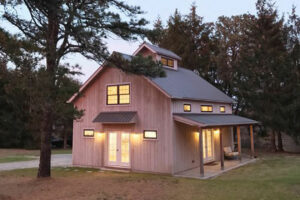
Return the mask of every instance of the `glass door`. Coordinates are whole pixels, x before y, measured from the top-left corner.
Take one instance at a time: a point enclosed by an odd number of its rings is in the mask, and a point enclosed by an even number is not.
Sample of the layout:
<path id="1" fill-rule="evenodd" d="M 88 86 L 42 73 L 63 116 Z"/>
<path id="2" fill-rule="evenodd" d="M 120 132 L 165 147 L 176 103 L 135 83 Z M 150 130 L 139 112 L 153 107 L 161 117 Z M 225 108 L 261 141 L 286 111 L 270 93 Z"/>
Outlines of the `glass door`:
<path id="1" fill-rule="evenodd" d="M 109 132 L 108 145 L 108 165 L 113 166 L 125 167 L 129 167 L 130 165 L 130 137 L 129 133 L 111 132 L 110 134 Z"/>
<path id="2" fill-rule="evenodd" d="M 203 140 L 203 156 L 204 162 L 209 162 L 214 160 L 213 145 L 213 134 L 212 129 L 204 129 L 202 134 Z"/>

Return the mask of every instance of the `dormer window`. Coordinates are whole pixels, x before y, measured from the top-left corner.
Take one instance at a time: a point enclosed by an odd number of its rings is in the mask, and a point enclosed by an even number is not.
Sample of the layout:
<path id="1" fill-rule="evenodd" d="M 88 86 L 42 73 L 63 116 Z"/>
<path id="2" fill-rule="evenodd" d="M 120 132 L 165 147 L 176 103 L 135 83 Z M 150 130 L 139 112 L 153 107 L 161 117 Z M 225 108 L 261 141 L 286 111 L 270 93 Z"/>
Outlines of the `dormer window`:
<path id="1" fill-rule="evenodd" d="M 171 59 L 165 57 L 161 57 L 161 63 L 165 66 L 166 66 L 174 68 L 174 61 L 175 60 Z"/>

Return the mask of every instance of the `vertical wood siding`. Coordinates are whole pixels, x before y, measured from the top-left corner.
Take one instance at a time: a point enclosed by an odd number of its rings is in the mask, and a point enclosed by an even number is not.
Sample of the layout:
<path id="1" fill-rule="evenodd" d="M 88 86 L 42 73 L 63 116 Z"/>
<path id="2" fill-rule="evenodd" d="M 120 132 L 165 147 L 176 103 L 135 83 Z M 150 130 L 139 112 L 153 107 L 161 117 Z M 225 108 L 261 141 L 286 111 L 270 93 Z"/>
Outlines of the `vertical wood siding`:
<path id="1" fill-rule="evenodd" d="M 132 134 L 130 138 L 131 148 L 131 169 L 137 171 L 143 171 L 163 173 L 172 173 L 172 153 L 171 124 L 172 120 L 171 109 L 171 99 L 168 98 L 144 78 L 141 76 L 127 74 L 115 68 L 106 68 L 74 103 L 77 107 L 85 110 L 85 114 L 80 121 L 74 121 L 73 128 L 73 165 L 86 166 L 101 167 L 106 165 L 107 155 L 107 132 L 112 131 L 129 132 Z M 102 126 L 101 123 L 92 123 L 93 119 L 101 112 L 106 111 L 137 111 L 137 123 L 134 125 L 106 125 Z M 121 84 L 124 83 L 130 83 L 131 86 L 130 105 L 106 105 L 106 86 L 109 84 Z M 93 128 L 97 132 L 105 132 L 101 139 L 97 139 L 97 135 L 93 138 L 87 138 L 83 137 L 83 128 Z M 158 139 L 153 141 L 149 140 L 144 140 L 142 134 L 144 130 L 157 130 L 158 135 Z"/>

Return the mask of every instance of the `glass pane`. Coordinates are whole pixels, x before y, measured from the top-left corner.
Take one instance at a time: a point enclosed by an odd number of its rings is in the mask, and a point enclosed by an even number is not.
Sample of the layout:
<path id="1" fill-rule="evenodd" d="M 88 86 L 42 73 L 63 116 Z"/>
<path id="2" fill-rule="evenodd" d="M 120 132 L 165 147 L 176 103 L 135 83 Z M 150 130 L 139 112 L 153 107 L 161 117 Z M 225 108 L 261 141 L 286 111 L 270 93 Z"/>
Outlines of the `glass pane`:
<path id="1" fill-rule="evenodd" d="M 168 65 L 169 67 L 173 67 L 174 65 L 174 61 L 172 60 L 168 60 Z"/>
<path id="2" fill-rule="evenodd" d="M 117 86 L 108 86 L 107 89 L 107 94 L 110 95 L 116 95 L 117 93 Z"/>
<path id="3" fill-rule="evenodd" d="M 201 111 L 204 112 L 212 112 L 212 106 L 201 106 Z"/>
<path id="4" fill-rule="evenodd" d="M 109 161 L 115 162 L 117 159 L 117 134 L 115 133 L 110 133 L 109 136 Z"/>
<path id="5" fill-rule="evenodd" d="M 108 102 L 106 103 L 111 104 L 117 104 L 118 102 L 118 96 L 116 95 L 110 95 L 112 96 L 108 96 Z"/>
<path id="6" fill-rule="evenodd" d="M 167 64 L 167 59 L 165 58 L 161 58 L 161 63 L 166 66 Z"/>
<path id="7" fill-rule="evenodd" d="M 129 135 L 128 133 L 124 133 L 122 134 L 121 135 L 121 162 L 129 163 L 129 154 L 130 156 L 129 147 Z"/>
<path id="8" fill-rule="evenodd" d="M 130 89 L 129 85 L 120 85 L 119 88 L 119 94 L 129 94 L 129 87 Z"/>
<path id="9" fill-rule="evenodd" d="M 129 104 L 130 102 L 130 95 L 120 95 L 120 104 Z"/>
<path id="10" fill-rule="evenodd" d="M 206 136 L 206 130 L 203 130 L 202 133 L 203 147 L 203 159 L 207 158 L 206 157 L 206 139 L 205 134 Z"/>
<path id="11" fill-rule="evenodd" d="M 208 131 L 207 129 L 207 157 L 212 157 L 212 133 L 210 128 Z"/>
<path id="12" fill-rule="evenodd" d="M 157 139 L 157 132 L 155 131 L 144 131 L 144 138 L 147 139 Z"/>
<path id="13" fill-rule="evenodd" d="M 225 106 L 221 106 L 220 108 L 220 112 L 225 112 Z"/>
<path id="14" fill-rule="evenodd" d="M 94 135 L 94 130 L 84 130 L 84 136 L 93 137 Z"/>
<path id="15" fill-rule="evenodd" d="M 188 112 L 191 111 L 191 105 L 187 104 L 185 104 L 184 107 L 184 111 Z"/>
<path id="16" fill-rule="evenodd" d="M 208 106 L 208 111 L 211 112 L 212 112 L 212 106 Z"/>

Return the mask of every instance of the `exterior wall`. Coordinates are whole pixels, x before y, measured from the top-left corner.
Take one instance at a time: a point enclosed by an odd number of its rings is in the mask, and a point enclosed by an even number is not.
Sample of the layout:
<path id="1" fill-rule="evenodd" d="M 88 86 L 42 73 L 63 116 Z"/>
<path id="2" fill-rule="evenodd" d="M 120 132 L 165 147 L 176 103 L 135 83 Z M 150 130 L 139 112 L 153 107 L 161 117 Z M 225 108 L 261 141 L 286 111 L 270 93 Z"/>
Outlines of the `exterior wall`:
<path id="1" fill-rule="evenodd" d="M 202 113 L 207 114 L 211 113 L 216 114 L 232 114 L 232 108 L 231 104 L 219 103 L 208 102 L 200 101 L 193 101 L 185 100 L 187 101 L 181 100 L 173 100 L 172 105 L 173 109 L 173 113 Z M 201 105 L 212 105 L 213 107 L 213 112 L 201 112 Z M 184 112 L 183 109 L 183 105 L 185 104 L 191 104 L 191 112 Z M 221 106 L 225 106 L 225 113 L 221 113 L 219 109 L 220 107 Z"/>
<path id="2" fill-rule="evenodd" d="M 173 155 L 174 159 L 174 169 L 173 173 L 177 173 L 183 171 L 194 168 L 199 167 L 200 163 L 199 146 L 199 138 L 198 131 L 196 127 L 189 126 L 178 122 L 173 122 L 174 145 L 174 151 Z M 223 147 L 230 146 L 233 148 L 233 133 L 231 127 L 223 127 L 219 129 L 223 135 Z M 215 161 L 220 161 L 220 135 L 214 134 L 213 138 L 214 142 L 213 150 L 214 152 L 214 157 Z"/>
<path id="3" fill-rule="evenodd" d="M 172 121 L 171 112 L 171 100 L 164 94 L 155 87 L 147 80 L 141 76 L 126 74 L 118 69 L 107 67 L 83 93 L 75 102 L 75 106 L 86 111 L 81 120 L 74 121 L 73 128 L 73 165 L 86 166 L 101 167 L 106 165 L 107 155 L 107 132 L 112 131 L 119 131 L 131 133 L 130 140 L 131 147 L 130 151 L 131 163 L 131 169 L 134 171 L 142 171 L 162 173 L 172 173 L 172 144 L 171 125 Z M 101 123 L 92 123 L 93 119 L 101 112 L 107 111 L 137 111 L 137 123 L 134 125 L 101 125 Z M 110 84 L 121 84 L 124 83 L 130 83 L 130 95 L 131 101 L 129 105 L 106 105 L 106 86 Z M 158 140 L 143 140 L 143 130 L 157 130 Z M 90 128 L 95 129 L 95 132 L 103 132 L 98 139 L 98 134 L 93 138 L 83 137 L 83 129 Z"/>

